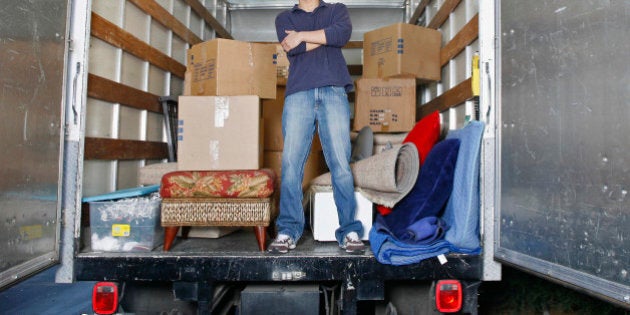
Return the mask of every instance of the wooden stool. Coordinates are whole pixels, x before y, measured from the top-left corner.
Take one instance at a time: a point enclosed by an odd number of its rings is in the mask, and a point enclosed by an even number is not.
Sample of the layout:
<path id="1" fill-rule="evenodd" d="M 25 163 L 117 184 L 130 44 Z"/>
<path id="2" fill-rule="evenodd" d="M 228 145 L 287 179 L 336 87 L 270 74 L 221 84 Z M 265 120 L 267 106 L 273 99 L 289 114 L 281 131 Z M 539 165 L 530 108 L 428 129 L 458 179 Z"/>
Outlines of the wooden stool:
<path id="1" fill-rule="evenodd" d="M 180 171 L 168 173 L 163 176 L 160 189 L 160 193 L 162 197 L 161 214 L 161 225 L 165 227 L 164 250 L 169 251 L 180 227 L 201 226 L 250 226 L 254 227 L 258 245 L 261 251 L 265 251 L 267 228 L 271 222 L 274 204 L 271 197 L 274 191 L 275 173 L 268 169 L 248 171 L 244 170 L 230 171 Z"/>

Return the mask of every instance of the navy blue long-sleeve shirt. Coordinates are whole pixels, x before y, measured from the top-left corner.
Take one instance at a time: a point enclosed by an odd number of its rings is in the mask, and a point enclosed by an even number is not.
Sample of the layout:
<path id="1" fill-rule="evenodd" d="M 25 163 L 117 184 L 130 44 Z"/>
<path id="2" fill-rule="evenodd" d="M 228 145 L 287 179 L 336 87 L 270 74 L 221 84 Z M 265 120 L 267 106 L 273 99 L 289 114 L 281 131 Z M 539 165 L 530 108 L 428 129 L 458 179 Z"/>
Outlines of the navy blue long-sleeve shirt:
<path id="1" fill-rule="evenodd" d="M 279 43 L 287 36 L 285 30 L 302 31 L 312 31 L 324 29 L 327 45 L 322 45 L 310 51 L 306 51 L 306 42 L 302 43 L 286 53 L 290 62 L 289 73 L 285 95 L 314 88 L 326 86 L 343 86 L 347 92 L 353 91 L 353 83 L 348 71 L 346 62 L 342 54 L 341 48 L 349 41 L 352 30 L 352 26 L 347 8 L 343 3 L 327 3 L 321 0 L 319 6 L 312 12 L 307 12 L 299 8 L 297 4 L 291 9 L 282 12 L 276 18 L 275 22 Z"/>

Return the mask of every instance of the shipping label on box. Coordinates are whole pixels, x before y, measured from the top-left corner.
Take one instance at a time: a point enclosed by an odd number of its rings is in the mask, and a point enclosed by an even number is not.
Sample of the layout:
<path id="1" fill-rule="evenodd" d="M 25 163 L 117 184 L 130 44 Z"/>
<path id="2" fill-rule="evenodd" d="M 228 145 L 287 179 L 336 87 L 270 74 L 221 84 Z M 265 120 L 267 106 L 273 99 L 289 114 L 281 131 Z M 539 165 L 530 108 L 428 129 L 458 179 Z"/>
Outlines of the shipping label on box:
<path id="1" fill-rule="evenodd" d="M 375 132 L 405 132 L 411 130 L 415 124 L 416 108 L 416 81 L 414 77 L 408 78 L 394 78 L 390 79 L 368 78 L 362 78 L 356 81 L 356 86 L 355 115 L 354 121 L 353 130 L 357 131 L 368 125 Z"/>
<path id="2" fill-rule="evenodd" d="M 332 191 L 318 192 L 312 193 L 310 202 L 311 208 L 311 225 L 314 239 L 320 241 L 336 241 L 335 232 L 339 225 L 337 209 L 334 200 Z M 369 232 L 372 226 L 373 220 L 373 203 L 371 202 L 358 192 L 354 192 L 357 204 L 357 208 L 355 218 L 361 222 L 363 226 L 364 232 L 362 240 L 369 240 Z"/>
<path id="3" fill-rule="evenodd" d="M 275 56 L 276 52 L 275 45 L 258 43 L 253 43 L 224 39 L 215 39 L 192 46 L 188 51 L 187 66 L 190 82 L 186 82 L 190 87 L 184 90 L 190 91 L 190 95 L 203 96 L 224 96 L 247 95 L 257 95 L 261 98 L 276 99 L 276 77 L 277 73 Z"/>
<path id="4" fill-rule="evenodd" d="M 248 96 L 226 96 L 222 97 L 202 96 L 180 96 L 178 112 L 179 123 L 178 130 L 178 170 L 226 170 L 239 169 L 250 170 L 259 169 L 262 165 L 262 120 L 260 116 L 260 100 L 258 96 L 250 95 Z"/>
<path id="5" fill-rule="evenodd" d="M 439 31 L 405 23 L 398 23 L 371 31 L 364 34 L 363 58 L 363 78 L 385 78 L 401 76 L 414 76 L 420 81 L 439 81 L 441 76 L 440 56 L 441 35 Z"/>

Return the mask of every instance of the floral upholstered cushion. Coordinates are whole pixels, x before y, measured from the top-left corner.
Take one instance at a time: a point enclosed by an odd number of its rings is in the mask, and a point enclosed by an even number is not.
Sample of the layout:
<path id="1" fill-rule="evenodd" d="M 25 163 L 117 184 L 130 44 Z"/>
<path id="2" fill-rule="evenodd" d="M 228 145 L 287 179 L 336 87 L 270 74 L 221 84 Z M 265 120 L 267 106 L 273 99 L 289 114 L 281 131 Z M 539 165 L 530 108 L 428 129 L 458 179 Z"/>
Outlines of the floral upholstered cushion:
<path id="1" fill-rule="evenodd" d="M 276 176 L 273 170 L 269 169 L 262 169 L 258 170 L 239 170 L 217 171 L 176 171 L 165 174 L 162 178 L 160 188 L 160 194 L 162 198 L 233 198 L 238 197 L 265 198 L 271 196 L 274 191 L 274 184 Z"/>

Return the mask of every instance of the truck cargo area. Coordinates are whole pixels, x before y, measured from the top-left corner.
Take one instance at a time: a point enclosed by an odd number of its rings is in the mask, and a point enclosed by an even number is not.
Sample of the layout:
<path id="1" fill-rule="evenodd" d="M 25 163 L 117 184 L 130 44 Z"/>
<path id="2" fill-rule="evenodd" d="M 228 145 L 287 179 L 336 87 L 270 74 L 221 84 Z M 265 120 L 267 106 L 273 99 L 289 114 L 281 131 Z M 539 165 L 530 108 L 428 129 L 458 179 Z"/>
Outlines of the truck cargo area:
<path id="1" fill-rule="evenodd" d="M 505 0 L 342 0 L 352 21 L 351 34 L 339 46 L 350 77 L 344 91 L 348 99 L 351 142 L 355 147 L 362 128 L 372 131 L 373 157 L 388 162 L 362 168 L 368 180 L 353 173 L 358 221 L 364 225 L 366 252 L 350 255 L 333 241 L 339 222 L 322 142 L 316 134 L 304 165 L 302 188 L 314 194 L 304 196 L 306 228 L 295 249 L 283 255 L 262 250 L 273 240 L 285 137 L 282 121 L 290 71 L 289 57 L 278 42 L 274 17 L 297 4 L 297 0 L 49 0 L 25 1 L 0 8 L 4 22 L 0 32 L 0 103 L 4 120 L 0 127 L 3 149 L 0 153 L 0 252 L 0 289 L 57 264 L 56 282 L 103 281 L 106 294 L 128 287 L 126 301 L 191 302 L 198 314 L 210 314 L 228 285 L 249 299 L 242 306 L 282 304 L 275 296 L 262 301 L 264 295 L 289 285 L 308 300 L 319 292 L 328 308 L 336 302 L 343 314 L 363 313 L 360 307 L 370 303 L 370 315 L 392 314 L 383 305 L 390 302 L 421 313 L 438 312 L 441 291 L 461 303 L 459 313 L 477 314 L 477 291 L 482 282 L 501 281 L 503 263 L 624 308 L 630 308 L 630 216 L 629 67 L 623 51 L 630 51 L 629 23 L 630 1 L 545 0 L 531 1 Z M 97 208 L 112 201 L 153 195 L 146 205 L 150 215 L 136 218 L 139 206 L 119 206 L 119 216 L 100 217 Z M 412 192 L 419 193 L 406 206 L 431 211 L 399 221 L 404 239 L 383 224 Z M 260 177 L 241 186 L 227 179 L 208 196 L 209 185 L 190 185 L 190 178 L 212 178 L 214 172 L 240 172 L 238 179 Z M 236 231 L 217 238 L 175 237 L 176 231 L 189 227 L 239 227 Z M 426 217 L 435 221 L 424 239 L 408 229 Z M 120 193 L 129 189 L 147 193 L 89 202 L 85 198 Z M 422 168 L 433 147 L 444 144 L 432 164 L 435 174 Z M 164 218 L 166 213 L 197 216 L 197 220 Z M 208 219 L 212 211 L 238 218 Z M 150 293 L 141 297 L 130 293 L 135 286 Z M 240 215 L 256 206 L 259 217 Z M 393 181 L 394 190 L 372 193 Z M 166 288 L 166 294 L 152 294 L 151 287 Z M 426 187 L 415 187 L 426 174 Z M 407 249 L 412 242 L 423 253 Z"/>

